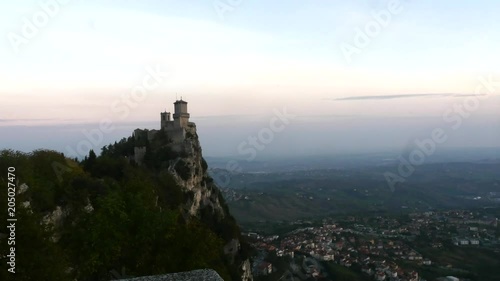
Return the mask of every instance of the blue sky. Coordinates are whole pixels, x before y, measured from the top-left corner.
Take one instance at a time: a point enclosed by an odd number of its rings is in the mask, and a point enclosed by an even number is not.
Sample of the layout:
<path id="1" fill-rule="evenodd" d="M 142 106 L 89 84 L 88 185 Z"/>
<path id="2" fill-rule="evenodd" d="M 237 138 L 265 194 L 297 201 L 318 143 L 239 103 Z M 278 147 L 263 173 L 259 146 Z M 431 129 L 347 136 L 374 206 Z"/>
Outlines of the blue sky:
<path id="1" fill-rule="evenodd" d="M 41 0 L 37 1 L 5 1 L 0 4 L 0 89 L 0 126 L 31 126 L 96 123 L 109 116 L 116 122 L 155 122 L 159 111 L 170 108 L 177 95 L 188 99 L 193 118 L 235 116 L 269 116 L 275 108 L 287 107 L 306 123 L 315 123 L 315 116 L 346 116 L 365 118 L 423 118 L 432 124 L 441 122 L 443 112 L 465 98 L 459 95 L 473 94 L 480 83 L 477 77 L 490 77 L 497 82 L 500 58 L 498 54 L 500 22 L 498 18 L 500 1 L 409 1 L 267 1 L 231 0 L 202 1 L 64 0 Z M 112 104 L 130 92 L 147 74 L 147 67 L 169 71 L 169 77 L 154 89 L 122 119 L 114 115 Z M 499 120 L 500 104 L 496 88 L 473 114 L 493 124 Z M 369 25 L 378 25 L 379 30 L 370 35 L 366 46 L 356 46 L 355 39 L 360 29 L 365 34 Z M 45 11 L 40 3 L 56 3 L 57 7 L 48 18 L 47 24 L 36 24 L 38 14 Z M 22 34 L 26 26 L 25 19 L 34 24 L 37 30 L 31 39 Z M 355 46 L 359 50 L 347 59 L 341 46 Z M 388 14 L 391 18 L 383 24 L 376 21 L 376 14 Z M 392 95 L 399 98 L 381 100 L 376 97 Z M 399 7 L 397 14 L 391 11 L 391 5 Z M 374 99 L 357 99 L 358 95 Z M 434 94 L 432 99 L 421 94 Z M 222 16 L 219 9 L 226 9 Z"/>

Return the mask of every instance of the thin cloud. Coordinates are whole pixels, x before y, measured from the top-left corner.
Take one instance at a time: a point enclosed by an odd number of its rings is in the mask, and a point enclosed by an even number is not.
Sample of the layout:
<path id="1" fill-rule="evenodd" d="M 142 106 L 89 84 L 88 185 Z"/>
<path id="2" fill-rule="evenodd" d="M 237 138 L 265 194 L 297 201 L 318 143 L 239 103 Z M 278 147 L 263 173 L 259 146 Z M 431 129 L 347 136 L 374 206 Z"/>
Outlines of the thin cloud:
<path id="1" fill-rule="evenodd" d="M 41 122 L 46 121 L 61 120 L 59 119 L 51 118 L 49 119 L 0 119 L 1 124 L 2 123 L 5 123 L 10 122 L 8 123 L 15 122 L 24 122 L 28 121 L 29 122 Z"/>
<path id="2" fill-rule="evenodd" d="M 376 100 L 399 99 L 410 98 L 421 97 L 425 98 L 448 97 L 459 97 L 480 96 L 484 96 L 484 94 L 477 95 L 471 94 L 459 94 L 443 93 L 441 94 L 418 94 L 396 95 L 390 95 L 368 96 L 357 96 L 340 98 L 330 99 L 332 98 L 327 98 L 324 100 L 341 101 L 366 100 Z"/>

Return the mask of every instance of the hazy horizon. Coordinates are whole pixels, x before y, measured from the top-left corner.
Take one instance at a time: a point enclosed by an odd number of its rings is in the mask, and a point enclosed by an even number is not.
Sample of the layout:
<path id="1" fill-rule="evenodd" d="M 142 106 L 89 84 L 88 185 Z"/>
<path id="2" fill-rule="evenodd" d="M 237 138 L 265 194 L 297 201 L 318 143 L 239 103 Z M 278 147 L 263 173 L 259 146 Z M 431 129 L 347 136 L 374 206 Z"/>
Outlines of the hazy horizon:
<path id="1" fill-rule="evenodd" d="M 415 142 L 430 138 L 439 129 L 446 138 L 437 148 L 458 147 L 500 147 L 499 42 L 497 13 L 500 3 L 488 0 L 447 2 L 396 0 L 333 2 L 319 3 L 288 0 L 286 4 L 257 1 L 127 1 L 47 1 L 2 2 L 0 12 L 0 32 L 5 35 L 0 43 L 0 121 L 1 147 L 27 151 L 38 148 L 55 149 L 71 156 L 84 156 L 90 148 L 99 151 L 102 146 L 131 135 L 134 128 L 159 129 L 159 112 L 173 110 L 172 103 L 181 97 L 188 102 L 191 121 L 196 122 L 205 156 L 249 155 L 252 149 L 259 155 L 291 156 L 386 151 L 404 152 L 415 146 Z M 286 122 L 271 123 L 277 112 L 294 115 Z M 245 143 L 253 136 L 259 138 L 258 148 Z M 103 135 L 94 141 L 88 138 L 96 129 Z M 102 131 L 99 122 L 113 128 Z"/>
<path id="2" fill-rule="evenodd" d="M 402 120 L 390 118 L 375 118 L 329 117 L 323 116 L 319 118 L 298 117 L 281 132 L 276 132 L 270 144 L 262 144 L 263 150 L 255 149 L 257 159 L 273 157 L 296 157 L 320 155 L 364 154 L 377 153 L 402 153 L 414 147 L 416 140 L 422 141 L 429 138 L 432 131 L 436 128 L 447 128 L 445 121 L 435 122 L 435 118 L 406 118 Z M 32 150 L 42 148 L 60 151 L 71 157 L 83 158 L 86 154 L 71 154 L 72 150 L 76 151 L 80 143 L 100 140 L 98 129 L 100 124 L 77 124 L 30 126 L 0 126 L 0 133 L 3 137 L 2 147 L 28 152 Z M 239 153 L 238 146 L 246 142 L 245 148 L 253 148 L 247 140 L 251 136 L 258 138 L 258 134 L 262 128 L 267 128 L 267 120 L 273 117 L 245 116 L 235 120 L 222 117 L 190 118 L 196 123 L 204 157 L 228 157 L 245 158 L 249 155 Z M 498 142 L 500 135 L 496 121 L 492 119 L 475 118 L 471 117 L 458 131 L 448 130 L 449 138 L 446 143 L 436 145 L 438 152 L 449 149 L 500 148 Z M 112 125 L 116 128 L 110 133 L 102 133 L 103 139 L 91 148 L 100 153 L 101 147 L 118 141 L 122 138 L 131 136 L 135 128 L 159 129 L 159 120 L 148 122 L 132 122 Z M 385 124 L 385 128 L 376 128 L 377 124 Z M 478 134 L 483 135 L 481 139 L 476 138 Z"/>

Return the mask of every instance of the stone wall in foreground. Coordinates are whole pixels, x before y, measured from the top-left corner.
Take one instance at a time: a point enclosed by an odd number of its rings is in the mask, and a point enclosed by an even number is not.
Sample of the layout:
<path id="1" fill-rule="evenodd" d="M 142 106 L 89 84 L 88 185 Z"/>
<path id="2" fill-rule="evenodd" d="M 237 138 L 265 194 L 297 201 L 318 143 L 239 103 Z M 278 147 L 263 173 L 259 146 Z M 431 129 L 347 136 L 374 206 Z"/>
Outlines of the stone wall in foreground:
<path id="1" fill-rule="evenodd" d="M 154 276 L 141 277 L 129 279 L 121 279 L 118 281 L 224 281 L 217 273 L 216 271 L 208 269 L 204 269 L 202 270 L 197 270 L 188 272 L 176 273 Z"/>

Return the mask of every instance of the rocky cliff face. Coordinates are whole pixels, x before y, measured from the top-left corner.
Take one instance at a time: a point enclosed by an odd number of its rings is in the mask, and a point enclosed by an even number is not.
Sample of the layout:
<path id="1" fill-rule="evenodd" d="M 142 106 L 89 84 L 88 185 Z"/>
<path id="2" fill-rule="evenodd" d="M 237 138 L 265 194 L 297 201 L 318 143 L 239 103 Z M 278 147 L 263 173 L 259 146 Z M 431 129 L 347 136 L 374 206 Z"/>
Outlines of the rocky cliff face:
<path id="1" fill-rule="evenodd" d="M 221 197 L 221 193 L 212 181 L 207 172 L 207 164 L 202 156 L 202 149 L 196 131 L 196 127 L 193 125 L 187 128 L 186 138 L 183 143 L 171 144 L 172 148 L 179 153 L 179 157 L 169 161 L 169 165 L 168 169 L 174 176 L 180 185 L 188 192 L 192 194 L 192 198 L 186 204 L 186 210 L 189 215 L 194 216 L 200 216 L 200 210 L 207 208 L 212 209 L 214 215 L 224 218 L 227 214 L 222 207 Z"/>
<path id="2" fill-rule="evenodd" d="M 177 157 L 168 160 L 167 168 L 185 192 L 189 194 L 187 202 L 185 202 L 184 209 L 185 218 L 196 217 L 212 225 L 225 241 L 224 251 L 234 265 L 239 267 L 241 280 L 246 281 L 254 280 L 251 273 L 251 264 L 247 257 L 241 255 L 241 234 L 233 218 L 230 214 L 226 204 L 219 189 L 209 175 L 207 170 L 208 166 L 202 155 L 202 149 L 198 138 L 195 123 L 191 123 L 186 127 L 185 141 L 178 143 L 170 143 L 166 145 L 174 151 Z M 159 149 L 152 146 L 152 150 Z M 225 228 L 231 228 L 235 230 L 223 229 Z"/>

